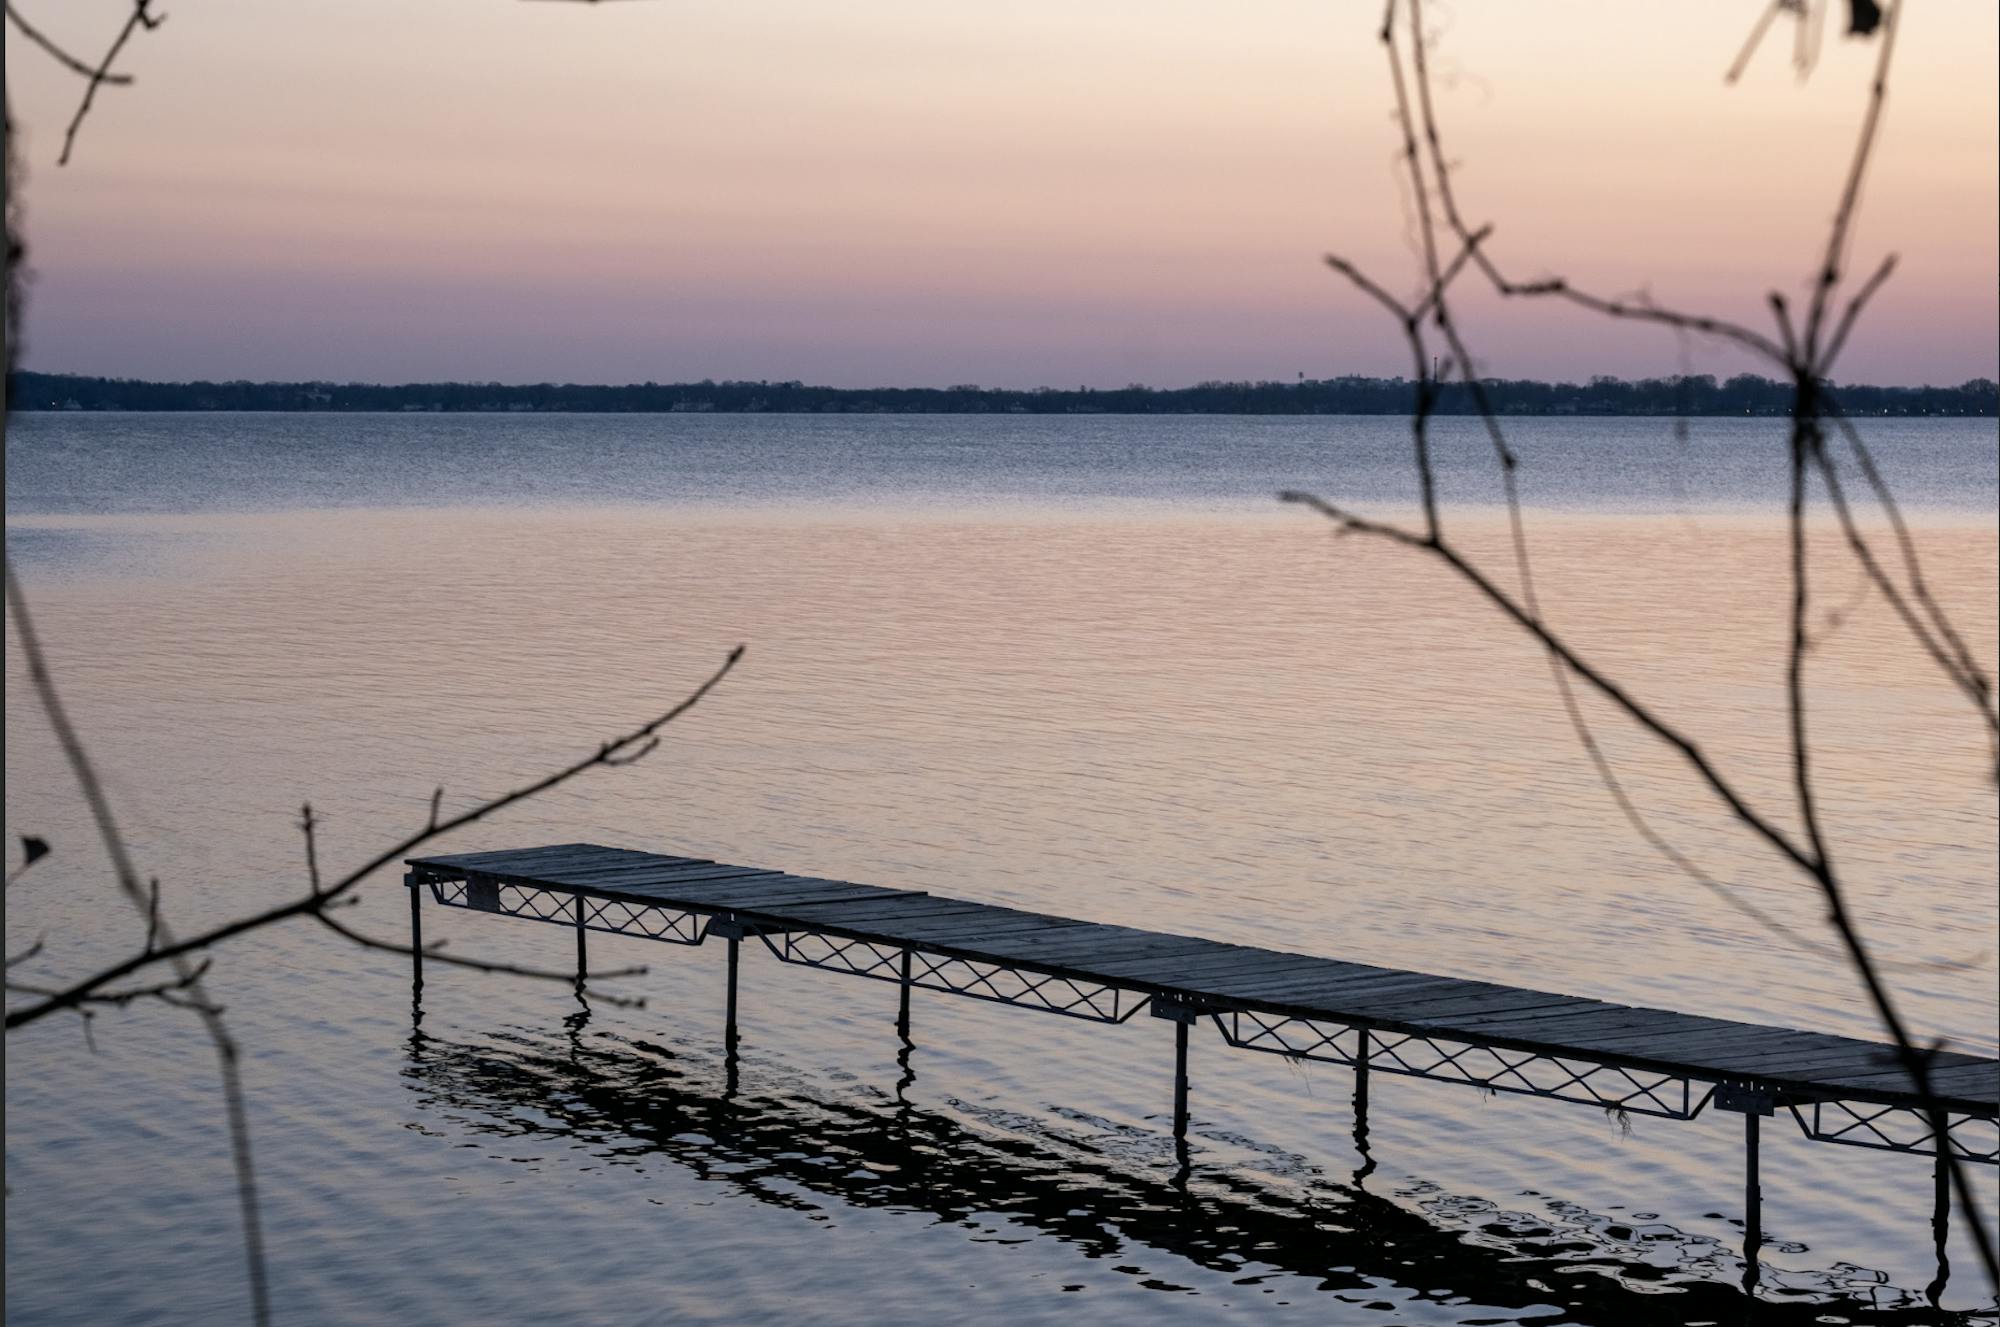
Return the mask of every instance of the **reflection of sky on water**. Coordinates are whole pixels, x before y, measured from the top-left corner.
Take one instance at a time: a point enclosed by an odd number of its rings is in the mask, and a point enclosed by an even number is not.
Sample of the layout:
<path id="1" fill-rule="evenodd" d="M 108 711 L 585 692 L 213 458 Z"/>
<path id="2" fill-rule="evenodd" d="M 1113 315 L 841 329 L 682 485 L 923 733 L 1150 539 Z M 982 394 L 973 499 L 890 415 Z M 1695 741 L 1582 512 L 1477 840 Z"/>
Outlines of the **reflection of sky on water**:
<path id="1" fill-rule="evenodd" d="M 620 505 L 181 512 L 14 513 L 9 536 L 45 551 L 28 584 L 79 721 L 104 754 L 119 810 L 182 924 L 248 910 L 300 878 L 299 803 L 323 815 L 329 862 L 407 833 L 441 783 L 457 806 L 589 749 L 749 641 L 747 662 L 650 761 L 583 783 L 447 844 L 460 851 L 585 839 L 801 870 L 1089 918 L 1706 1014 L 1868 1036 L 1875 1028 L 1846 971 L 1746 926 L 1637 845 L 1570 736 L 1536 652 L 1414 558 L 1326 533 L 1295 510 L 1244 518 L 1217 506 L 649 506 L 629 492 Z M 264 1151 L 280 1302 L 313 1320 L 514 1320 L 528 1292 L 547 1318 L 683 1321 L 716 1307 L 782 1320 L 807 1300 L 831 1323 L 878 1323 L 884 1287 L 1027 1324 L 1087 1301 L 1105 1318 L 1201 1322 L 1249 1246 L 1089 1259 L 1079 1243 L 989 1221 L 990 1235 L 829 1197 L 788 1173 L 768 1185 L 814 1206 L 805 1217 L 655 1164 L 640 1183 L 541 1119 L 561 1098 L 517 1101 L 523 1146 L 486 1131 L 438 1146 L 404 1084 L 408 968 L 284 928 L 222 961 Z M 206 1049 L 172 1010 L 105 1015 L 96 1058 L 56 1024 L 9 1039 L 9 1172 L 8 1313 L 56 1324 L 135 1320 L 167 1301 L 195 1322 L 238 1318 L 234 1213 Z M 1567 1288 L 1570 1264 L 1633 1295 L 1709 1257 L 1722 1288 L 1741 1235 L 1743 1127 L 1736 1117 L 1617 1125 L 1586 1108 L 1378 1078 L 1367 1188 L 1460 1242 L 1563 1240 L 1546 1284 Z M 1857 906 L 1918 1025 L 1990 1054 L 1993 806 L 1984 741 L 1874 600 L 1861 600 L 1813 656 L 1813 693 Z M 1535 514 L 1540 586 L 1605 664 L 1699 729 L 1718 754 L 1782 798 L 1769 627 L 1783 621 L 1782 541 L 1766 521 Z M 1161 1177 L 1167 1083 L 1159 1026 L 1101 1029 L 943 998 L 918 1009 L 915 1102 L 970 1131 Z M 1766 1131 L 1767 1297 L 1798 1274 L 1816 1294 L 1839 1263 L 1884 1271 L 1894 1303 L 1932 1275 L 1928 1162 L 1806 1141 L 1790 1125 Z M 1317 1164 L 1352 1171 L 1345 1073 L 1225 1051 L 1205 1032 L 1193 1049 L 1199 1186 L 1281 1208 Z M 44 722 L 9 688 L 7 823 L 59 847 L 6 901 L 17 948 L 48 932 L 44 976 L 129 938 Z M 747 960 L 745 1096 L 771 1096 L 770 1056 L 798 1068 L 777 1096 L 808 1114 L 895 1081 L 875 988 Z M 1820 934 L 1820 910 L 1650 752 L 1614 737 L 1629 785 L 1684 848 L 1796 930 Z M 591 1032 L 653 1042 L 718 1018 L 715 956 L 609 937 L 606 960 L 648 964 L 645 1010 L 596 1010 Z M 453 977 L 427 989 L 427 1029 L 481 1047 L 495 1028 L 557 1028 L 568 1001 L 538 984 Z M 1977 646 L 1995 638 L 1991 516 L 1919 530 L 1935 586 Z M 540 967 L 567 936 L 440 915 L 436 933 L 463 951 Z M 1383 1275 L 1408 1317 L 1508 1317 L 1444 1275 Z M 1359 1246 L 1329 1266 L 1295 1222 L 1252 1316 L 1295 1281 L 1394 1265 Z M 406 900 L 384 880 L 354 916 L 386 936 L 408 925 Z M 1822 595 L 1850 605 L 1853 568 L 1829 540 Z M 446 445 L 409 481 L 410 502 L 465 461 Z M 1337 1225 L 1369 1216 L 1334 1187 L 1307 1204 Z M 1466 516 L 1457 528 L 1484 557 L 1505 559 L 1503 534 Z M 1962 1237 L 1947 1305 L 1980 1302 Z M 1125 1180 L 1091 1171 L 1075 1191 L 1079 1208 Z M 1167 1202 L 1171 1189 L 1142 1186 L 1116 1210 Z M 1148 1291 L 1146 1278 L 1203 1288 L 1202 1298 Z M 271 476 L 245 472 L 241 493 L 269 496 Z M 381 490 L 363 473 L 328 496 Z M 1016 1177 L 959 1181 L 1010 1193 Z"/>

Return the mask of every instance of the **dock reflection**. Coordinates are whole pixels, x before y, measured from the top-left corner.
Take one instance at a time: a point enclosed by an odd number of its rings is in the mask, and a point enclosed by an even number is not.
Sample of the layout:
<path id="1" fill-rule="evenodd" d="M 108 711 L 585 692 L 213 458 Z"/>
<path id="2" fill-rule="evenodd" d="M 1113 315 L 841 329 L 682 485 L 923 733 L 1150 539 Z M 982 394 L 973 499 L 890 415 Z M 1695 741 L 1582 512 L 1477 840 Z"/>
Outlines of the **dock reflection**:
<path id="1" fill-rule="evenodd" d="M 1189 1164 L 1160 1139 L 1083 1143 L 1012 1117 L 996 1131 L 913 1103 L 910 1046 L 898 1054 L 898 1077 L 882 1089 L 839 1095 L 762 1062 L 604 1034 L 586 1037 L 587 1010 L 567 1020 L 564 1037 L 522 1028 L 463 1043 L 414 1031 L 404 1073 L 421 1112 L 472 1136 L 552 1138 L 620 1159 L 656 1158 L 764 1204 L 811 1211 L 822 1202 L 915 1212 L 976 1229 L 996 1215 L 1072 1247 L 1100 1270 L 1144 1261 L 1133 1252 L 1153 1249 L 1246 1285 L 1282 1278 L 1309 1278 L 1322 1293 L 1376 1299 L 1387 1282 L 1437 1306 L 1463 1305 L 1474 1320 L 1498 1310 L 1534 1310 L 1538 1322 L 1662 1324 L 1847 1322 L 1888 1324 L 1991 1321 L 1979 1315 L 1940 1313 L 1924 1296 L 1857 1267 L 1819 1274 L 1765 1271 L 1755 1299 L 1737 1287 L 1746 1269 L 1736 1248 L 1660 1221 L 1605 1216 L 1556 1202 L 1534 1217 L 1418 1184 L 1386 1197 L 1367 1186 L 1374 1158 L 1343 1180 L 1308 1173 L 1284 1182 L 1238 1169 Z"/>

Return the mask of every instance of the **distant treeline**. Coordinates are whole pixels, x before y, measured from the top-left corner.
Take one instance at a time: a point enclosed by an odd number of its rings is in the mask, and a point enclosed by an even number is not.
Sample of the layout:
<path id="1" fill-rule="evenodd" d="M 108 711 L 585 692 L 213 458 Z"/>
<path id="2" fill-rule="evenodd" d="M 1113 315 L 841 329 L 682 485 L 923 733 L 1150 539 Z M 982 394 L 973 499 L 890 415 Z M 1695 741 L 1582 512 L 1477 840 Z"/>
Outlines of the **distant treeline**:
<path id="1" fill-rule="evenodd" d="M 1143 414 L 1403 414 L 1412 406 L 1413 384 L 1401 378 L 1344 377 L 1299 381 L 1207 382 L 1184 388 L 997 389 L 978 387 L 845 389 L 770 380 L 624 385 L 457 383 L 402 385 L 222 382 L 163 383 L 20 371 L 11 396 L 16 410 L 235 411 L 688 412 Z M 1751 374 L 1727 378 L 1701 375 L 1631 381 L 1599 376 L 1583 384 L 1491 379 L 1482 384 L 1497 411 L 1512 415 L 1783 415 L 1789 410 L 1790 386 Z M 1839 401 L 1851 415 L 1994 417 L 2000 410 L 2000 385 L 1981 377 L 1956 386 L 1887 387 L 1850 385 L 1838 388 Z M 1444 386 L 1437 411 L 1457 415 L 1477 413 L 1471 392 L 1463 383 Z"/>

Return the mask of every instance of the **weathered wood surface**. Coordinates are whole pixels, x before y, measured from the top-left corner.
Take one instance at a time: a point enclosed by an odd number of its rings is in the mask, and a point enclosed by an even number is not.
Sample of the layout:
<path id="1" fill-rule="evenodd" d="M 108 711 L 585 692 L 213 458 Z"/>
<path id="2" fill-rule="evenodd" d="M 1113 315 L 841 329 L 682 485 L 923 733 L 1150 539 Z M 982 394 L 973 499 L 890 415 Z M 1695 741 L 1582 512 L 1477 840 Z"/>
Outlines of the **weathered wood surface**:
<path id="1" fill-rule="evenodd" d="M 1916 1090 L 1888 1045 L 1834 1035 L 1757 1025 L 1101 923 L 902 890 L 586 844 L 562 844 L 528 849 L 416 858 L 409 863 L 438 878 L 471 878 L 701 912 L 772 930 L 809 930 L 894 947 L 1051 973 L 1078 981 L 1185 999 L 1203 1007 L 1362 1024 L 1384 1030 L 1664 1071 L 1699 1079 L 1755 1082 L 1809 1098 L 1909 1102 Z M 1936 1058 L 1932 1081 L 1949 1108 L 1990 1117 L 2000 1110 L 2000 1060 L 1945 1051 Z"/>

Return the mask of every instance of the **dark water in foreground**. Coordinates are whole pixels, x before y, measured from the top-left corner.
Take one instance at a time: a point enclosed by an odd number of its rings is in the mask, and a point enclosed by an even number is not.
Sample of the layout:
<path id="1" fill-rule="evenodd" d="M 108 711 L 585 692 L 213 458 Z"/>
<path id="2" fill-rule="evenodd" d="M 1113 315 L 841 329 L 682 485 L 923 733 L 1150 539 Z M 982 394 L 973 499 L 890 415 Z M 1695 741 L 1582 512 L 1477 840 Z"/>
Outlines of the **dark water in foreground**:
<path id="1" fill-rule="evenodd" d="M 437 784 L 449 809 L 516 784 L 664 705 L 742 639 L 747 663 L 645 763 L 584 781 L 445 845 L 460 850 L 585 839 L 741 861 L 1368 961 L 1865 1036 L 1873 1027 L 1844 970 L 1743 924 L 1637 845 L 1574 745 L 1536 655 L 1425 566 L 1263 505 L 1266 487 L 1328 483 L 1385 507 L 1405 501 L 1396 421 L 34 418 L 9 441 L 10 538 L 62 677 L 139 855 L 184 930 L 299 888 L 298 804 L 312 800 L 334 870 L 420 821 Z M 1765 1129 L 1766 1275 L 1753 1309 L 1740 1292 L 1741 1121 L 1727 1114 L 1674 1123 L 1377 1075 L 1362 1130 L 1346 1071 L 1235 1051 L 1195 1030 L 1192 1170 L 1179 1176 L 1170 1141 L 1172 1031 L 1157 1019 L 1108 1028 L 920 992 L 910 1049 L 894 1037 L 894 989 L 744 956 L 742 1061 L 721 1053 L 721 953 L 593 935 L 593 965 L 651 965 L 605 988 L 646 1004 L 581 1006 L 565 986 L 435 970 L 414 1012 L 406 965 L 295 926 L 218 957 L 216 988 L 243 1043 L 282 1321 L 297 1322 L 1408 1322 L 1923 1322 L 1934 1275 L 1927 1162 L 1808 1141 L 1782 1116 Z M 1694 727 L 1760 799 L 1784 796 L 1777 669 L 1784 589 L 1758 424 L 1699 421 L 1684 469 L 1663 426 L 1624 420 L 1532 422 L 1521 430 L 1544 598 L 1598 659 Z M 244 1303 L 212 1058 L 182 1013 L 143 1005 L 95 1019 L 96 1055 L 60 1020 L 9 1038 L 7 1316 L 18 1323 L 238 1321 Z M 1830 623 L 1811 673 L 1829 805 L 1863 918 L 1921 1027 L 1993 1052 L 1995 816 L 1978 734 L 1857 581 L 1838 543 L 1813 552 Z M 10 953 L 48 935 L 32 979 L 52 981 L 134 941 L 18 670 L 7 694 L 7 832 L 45 834 L 57 851 L 7 893 Z M 1873 435 L 1918 515 L 1934 584 L 1990 663 L 1996 587 L 1991 425 L 1913 422 Z M 1643 805 L 1704 866 L 1803 932 L 1819 933 L 1818 908 L 1642 743 L 1607 726 L 1606 745 Z M 426 930 L 461 952 L 560 967 L 566 931 L 431 909 Z M 393 938 L 408 925 L 403 892 L 385 875 L 347 920 Z M 1943 1303 L 1960 1320 L 1988 1301 L 1960 1230 Z M 1465 537 L 1504 567 L 1491 519 L 1472 514 Z M 1453 494 L 1477 500 L 1470 450 Z"/>

